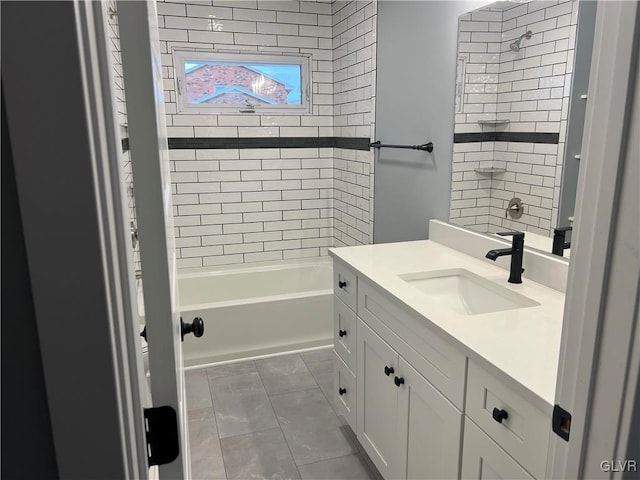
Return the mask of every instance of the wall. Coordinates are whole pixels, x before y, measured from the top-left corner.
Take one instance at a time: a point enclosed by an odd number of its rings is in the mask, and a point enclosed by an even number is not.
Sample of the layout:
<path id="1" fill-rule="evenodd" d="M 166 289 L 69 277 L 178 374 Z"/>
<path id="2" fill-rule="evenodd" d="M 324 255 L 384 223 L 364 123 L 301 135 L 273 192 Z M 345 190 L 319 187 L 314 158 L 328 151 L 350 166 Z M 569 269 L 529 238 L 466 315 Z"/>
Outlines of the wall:
<path id="1" fill-rule="evenodd" d="M 377 41 L 378 61 L 376 88 L 378 92 L 376 111 L 376 138 L 391 143 L 415 144 L 431 141 L 435 144 L 433 153 L 386 149 L 381 149 L 375 162 L 375 243 L 423 239 L 427 237 L 428 219 L 448 220 L 451 176 L 451 160 L 453 153 L 452 137 L 454 126 L 454 97 L 458 16 L 477 7 L 477 2 L 447 1 L 413 2 L 409 1 L 378 2 L 379 16 Z"/>
<path id="2" fill-rule="evenodd" d="M 535 1 L 501 10 L 488 11 L 483 9 L 461 17 L 459 55 L 469 56 L 465 74 L 463 111 L 456 114 L 456 134 L 469 134 L 456 136 L 452 182 L 451 222 L 478 230 L 494 232 L 505 229 L 516 229 L 549 235 L 557 220 L 576 34 L 578 1 L 566 0 L 558 2 Z M 519 220 L 505 219 L 505 208 L 512 197 L 519 197 L 525 203 L 525 213 Z M 464 141 L 475 134 L 491 132 L 505 133 L 494 141 Z M 532 38 L 522 40 L 520 52 L 513 52 L 509 46 L 513 41 L 528 30 L 533 32 Z M 483 167 L 497 167 L 505 170 L 491 174 L 475 171 Z M 483 120 L 507 121 L 496 125 L 478 124 Z M 522 134 L 518 140 L 511 134 Z"/>
<path id="3" fill-rule="evenodd" d="M 135 230 L 137 223 L 136 215 L 132 168 L 131 165 L 131 156 L 128 147 L 128 137 L 127 124 L 126 101 L 122 71 L 122 64 L 118 25 L 118 19 L 115 0 L 109 0 L 106 11 L 107 29 L 109 40 L 109 46 L 111 55 L 112 77 L 116 102 L 117 118 L 123 143 L 122 161 L 127 195 L 127 204 L 130 222 Z M 134 267 L 137 271 L 141 268 L 140 263 L 140 254 L 138 246 L 132 246 L 133 252 Z"/>
<path id="4" fill-rule="evenodd" d="M 381 4 L 374 1 L 338 1 L 332 3 L 333 44 L 334 130 L 335 135 L 342 138 L 363 137 L 374 139 L 375 135 L 375 101 L 377 6 Z M 355 150 L 335 147 L 334 152 L 334 224 L 335 246 L 353 245 L 373 243 L 373 201 L 374 155 L 372 151 Z"/>
<path id="5" fill-rule="evenodd" d="M 158 2 L 168 133 L 172 138 L 266 138 L 305 137 L 310 144 L 318 137 L 370 137 L 373 96 L 375 2 L 256 1 L 230 1 L 187 3 Z M 371 236 L 371 155 L 367 152 L 338 148 L 194 148 L 170 149 L 178 267 L 183 268 L 325 255 L 328 247 L 335 245 L 368 243 Z M 308 55 L 312 58 L 312 113 L 305 115 L 232 114 L 188 114 L 177 112 L 172 53 L 174 49 L 228 52 L 242 51 L 275 54 L 290 53 Z M 209 14 L 224 26 L 220 32 L 209 32 Z"/>

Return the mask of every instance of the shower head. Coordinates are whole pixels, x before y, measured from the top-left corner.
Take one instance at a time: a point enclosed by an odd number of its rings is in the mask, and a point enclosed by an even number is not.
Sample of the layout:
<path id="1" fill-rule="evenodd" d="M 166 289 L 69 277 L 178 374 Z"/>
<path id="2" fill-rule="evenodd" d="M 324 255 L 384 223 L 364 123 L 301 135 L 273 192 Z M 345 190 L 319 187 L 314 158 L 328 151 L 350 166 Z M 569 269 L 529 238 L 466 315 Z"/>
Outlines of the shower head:
<path id="1" fill-rule="evenodd" d="M 523 39 L 530 39 L 533 35 L 532 31 L 529 30 L 516 39 L 513 43 L 510 44 L 510 49 L 515 52 L 517 52 L 521 49 L 520 45 Z"/>

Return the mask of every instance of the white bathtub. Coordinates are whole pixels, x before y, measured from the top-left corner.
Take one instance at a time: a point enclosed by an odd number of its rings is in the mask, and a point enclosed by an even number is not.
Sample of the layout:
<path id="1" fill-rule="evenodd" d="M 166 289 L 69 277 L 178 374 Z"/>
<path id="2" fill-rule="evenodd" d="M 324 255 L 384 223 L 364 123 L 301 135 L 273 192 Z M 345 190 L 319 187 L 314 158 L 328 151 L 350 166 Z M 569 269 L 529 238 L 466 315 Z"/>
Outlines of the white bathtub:
<path id="1" fill-rule="evenodd" d="M 328 345 L 332 343 L 332 263 L 328 257 L 291 262 L 281 262 L 269 264 L 233 266 L 219 269 L 178 274 L 180 312 L 185 322 L 191 322 L 194 317 L 200 317 L 204 319 L 205 333 L 200 339 L 188 334 L 183 343 L 184 362 L 186 367 L 202 366 L 213 363 L 267 355 Z"/>

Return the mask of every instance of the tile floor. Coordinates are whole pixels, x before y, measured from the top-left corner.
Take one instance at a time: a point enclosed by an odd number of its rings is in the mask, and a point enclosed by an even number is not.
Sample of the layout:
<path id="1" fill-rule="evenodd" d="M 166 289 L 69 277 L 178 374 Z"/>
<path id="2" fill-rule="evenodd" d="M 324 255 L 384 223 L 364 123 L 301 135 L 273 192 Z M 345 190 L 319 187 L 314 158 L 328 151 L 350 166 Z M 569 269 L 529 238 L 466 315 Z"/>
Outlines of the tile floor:
<path id="1" fill-rule="evenodd" d="M 351 431 L 337 414 L 332 398 L 333 382 L 333 360 L 331 348 L 307 353 L 282 356 L 190 371 L 186 373 L 186 381 L 192 473 L 193 480 L 300 479 L 304 480 L 381 479 L 359 447 Z"/>

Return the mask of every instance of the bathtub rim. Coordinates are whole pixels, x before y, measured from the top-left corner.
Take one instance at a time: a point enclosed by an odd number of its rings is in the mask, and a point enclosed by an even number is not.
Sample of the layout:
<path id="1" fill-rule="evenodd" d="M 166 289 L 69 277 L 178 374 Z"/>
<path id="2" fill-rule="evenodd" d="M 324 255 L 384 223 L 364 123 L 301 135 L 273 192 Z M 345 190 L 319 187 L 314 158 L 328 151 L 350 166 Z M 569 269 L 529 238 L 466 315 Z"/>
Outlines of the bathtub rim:
<path id="1" fill-rule="evenodd" d="M 320 290 L 312 290 L 296 293 L 292 293 L 245 298 L 233 300 L 197 304 L 190 304 L 178 307 L 181 313 L 191 311 L 212 308 L 218 308 L 234 306 L 246 305 L 258 303 L 267 303 L 285 300 L 311 297 L 334 294 L 332 289 L 324 289 Z"/>
<path id="2" fill-rule="evenodd" d="M 219 265 L 200 267 L 195 267 L 180 269 L 177 275 L 177 279 L 202 277 L 209 276 L 218 276 L 236 272 L 243 272 L 251 273 L 281 270 L 289 267 L 319 265 L 332 267 L 333 263 L 331 257 L 327 256 L 311 257 L 296 259 L 279 260 L 264 262 L 241 263 L 226 265 Z"/>

